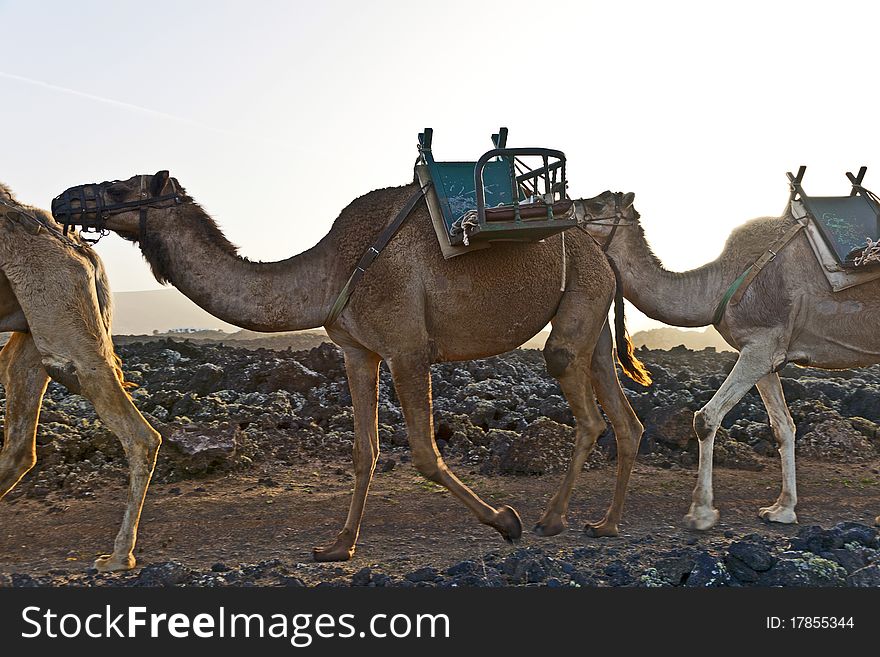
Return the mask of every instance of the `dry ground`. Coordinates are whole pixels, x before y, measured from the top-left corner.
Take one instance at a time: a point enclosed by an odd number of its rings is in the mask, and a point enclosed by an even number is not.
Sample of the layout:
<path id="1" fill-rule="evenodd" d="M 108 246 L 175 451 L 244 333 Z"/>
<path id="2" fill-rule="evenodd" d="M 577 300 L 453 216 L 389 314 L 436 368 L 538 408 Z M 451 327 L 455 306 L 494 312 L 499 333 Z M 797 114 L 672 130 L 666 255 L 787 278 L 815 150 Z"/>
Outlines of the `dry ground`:
<path id="1" fill-rule="evenodd" d="M 347 576 L 367 565 L 391 574 L 404 573 L 428 565 L 441 569 L 464 559 L 478 560 L 487 552 L 512 550 L 492 530 L 477 523 L 447 492 L 419 477 L 409 463 L 399 463 L 392 471 L 375 474 L 356 558 L 347 564 L 313 564 L 311 547 L 332 540 L 344 520 L 352 481 L 350 461 L 334 463 L 303 462 L 301 466 L 152 486 L 143 514 L 137 551 L 139 566 L 174 559 L 201 571 L 218 562 L 235 565 L 277 558 L 297 568 L 297 575 L 309 583 Z M 540 538 L 527 531 L 537 520 L 560 477 L 485 477 L 466 466 L 453 464 L 455 471 L 490 503 L 511 503 L 521 513 L 526 531 L 520 545 L 541 547 L 549 553 L 587 546 L 609 549 L 619 558 L 636 561 L 643 551 L 689 545 L 717 547 L 750 532 L 779 537 L 794 535 L 799 526 L 766 525 L 756 517 L 757 508 L 774 502 L 779 486 L 778 462 L 766 458 L 765 469 L 757 472 L 716 468 L 716 503 L 722 512 L 720 524 L 705 534 L 684 529 L 681 521 L 689 502 L 696 471 L 636 464 L 619 539 L 589 539 L 580 530 L 585 522 L 600 518 L 609 501 L 615 474 L 613 464 L 582 473 L 572 504 L 569 530 L 558 537 Z M 26 573 L 34 576 L 61 571 L 76 573 L 89 568 L 96 554 L 109 551 L 120 519 L 125 490 L 119 481 L 97 489 L 95 499 L 71 499 L 53 495 L 41 500 L 22 497 L 0 502 L 0 573 Z M 880 460 L 851 466 L 802 459 L 798 465 L 800 526 L 852 520 L 871 525 L 880 511 Z"/>

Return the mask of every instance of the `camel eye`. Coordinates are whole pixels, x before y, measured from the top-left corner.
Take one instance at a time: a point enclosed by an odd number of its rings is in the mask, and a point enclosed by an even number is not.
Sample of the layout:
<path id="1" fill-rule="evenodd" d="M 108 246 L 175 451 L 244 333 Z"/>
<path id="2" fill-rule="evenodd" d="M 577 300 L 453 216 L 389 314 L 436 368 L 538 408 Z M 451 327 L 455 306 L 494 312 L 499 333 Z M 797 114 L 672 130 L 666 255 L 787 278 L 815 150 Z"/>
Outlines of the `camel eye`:
<path id="1" fill-rule="evenodd" d="M 122 186 L 114 185 L 107 188 L 106 192 L 109 197 L 115 200 L 121 200 L 125 195 L 125 190 Z"/>

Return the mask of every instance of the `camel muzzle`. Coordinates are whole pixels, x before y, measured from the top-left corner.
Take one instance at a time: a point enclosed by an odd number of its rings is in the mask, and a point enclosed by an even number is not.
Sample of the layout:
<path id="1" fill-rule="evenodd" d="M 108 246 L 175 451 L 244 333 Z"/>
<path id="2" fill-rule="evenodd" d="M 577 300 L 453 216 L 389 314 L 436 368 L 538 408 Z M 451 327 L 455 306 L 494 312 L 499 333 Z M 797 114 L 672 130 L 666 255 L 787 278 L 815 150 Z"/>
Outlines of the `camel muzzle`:
<path id="1" fill-rule="evenodd" d="M 114 202 L 108 199 L 107 188 L 120 181 L 109 181 L 79 185 L 67 189 L 52 200 L 51 211 L 55 220 L 62 224 L 66 236 L 71 226 L 81 228 L 82 233 L 94 233 L 99 236 L 95 239 L 90 239 L 82 235 L 86 241 L 95 242 L 102 236 L 107 234 L 106 220 L 109 216 L 127 211 L 140 210 L 142 224 L 146 219 L 146 209 L 151 208 L 166 207 L 170 204 L 182 203 L 182 197 L 173 179 L 169 178 L 172 192 L 165 194 L 151 195 L 146 184 L 149 176 L 141 176 L 140 197 L 134 200 Z"/>

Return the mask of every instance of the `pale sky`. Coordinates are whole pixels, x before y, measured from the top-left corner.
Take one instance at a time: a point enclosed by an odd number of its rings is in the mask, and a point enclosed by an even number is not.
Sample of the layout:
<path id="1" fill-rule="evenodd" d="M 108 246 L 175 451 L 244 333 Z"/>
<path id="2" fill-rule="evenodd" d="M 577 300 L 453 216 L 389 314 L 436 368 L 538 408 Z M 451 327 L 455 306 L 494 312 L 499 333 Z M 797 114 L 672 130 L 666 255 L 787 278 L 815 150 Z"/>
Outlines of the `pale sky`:
<path id="1" fill-rule="evenodd" d="M 849 193 L 844 171 L 869 166 L 866 184 L 880 190 L 880 134 L 876 126 L 877 3 L 837 1 L 644 2 L 376 1 L 152 0 L 148 2 L 0 0 L 0 176 L 22 200 L 47 208 L 52 197 L 68 186 L 169 169 L 251 259 L 278 260 L 314 245 L 349 201 L 375 188 L 409 182 L 418 131 L 433 126 L 436 158 L 474 160 L 491 146 L 488 136 L 502 124 L 510 128 L 510 146 L 548 146 L 567 152 L 572 197 L 589 197 L 607 189 L 633 192 L 650 242 L 669 269 L 689 269 L 717 256 L 730 229 L 752 217 L 781 213 L 788 196 L 785 172 L 808 164 L 805 188 L 814 195 Z M 111 235 L 99 244 L 115 292 L 159 288 L 135 247 Z M 653 325 L 630 309 L 631 331 Z"/>

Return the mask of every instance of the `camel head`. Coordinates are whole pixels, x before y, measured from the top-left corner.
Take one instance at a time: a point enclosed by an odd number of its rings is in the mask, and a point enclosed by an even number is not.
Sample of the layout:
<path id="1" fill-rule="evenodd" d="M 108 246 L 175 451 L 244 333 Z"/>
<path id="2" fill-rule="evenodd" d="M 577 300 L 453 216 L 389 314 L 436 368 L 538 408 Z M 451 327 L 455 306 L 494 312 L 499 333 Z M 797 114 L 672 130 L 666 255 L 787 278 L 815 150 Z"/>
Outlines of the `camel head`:
<path id="1" fill-rule="evenodd" d="M 607 250 L 616 230 L 622 226 L 630 226 L 638 224 L 639 216 L 633 205 L 634 193 L 627 193 L 606 191 L 591 199 L 582 199 L 575 201 L 575 211 L 580 221 L 580 225 Z"/>
<path id="2" fill-rule="evenodd" d="M 124 181 L 119 180 L 75 186 L 67 189 L 52 201 L 52 214 L 57 221 L 65 225 L 65 231 L 70 225 L 99 230 L 109 229 L 132 241 L 139 241 L 147 210 L 164 209 L 169 212 L 149 212 L 151 224 L 169 219 L 179 205 L 192 202 L 175 178 L 171 177 L 166 169 L 151 175 L 138 175 Z"/>

